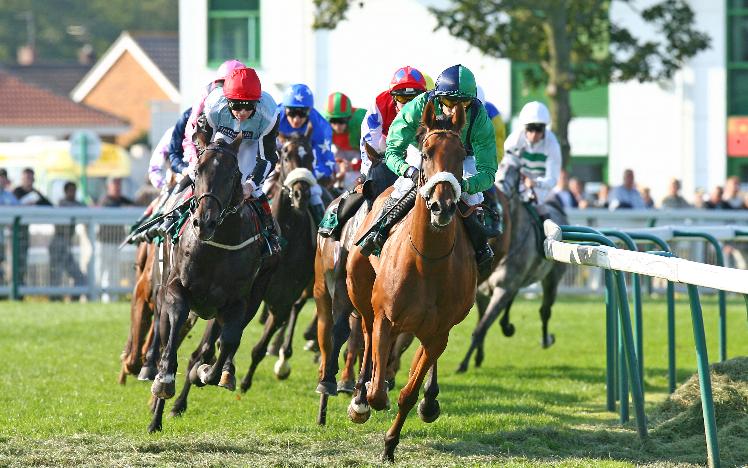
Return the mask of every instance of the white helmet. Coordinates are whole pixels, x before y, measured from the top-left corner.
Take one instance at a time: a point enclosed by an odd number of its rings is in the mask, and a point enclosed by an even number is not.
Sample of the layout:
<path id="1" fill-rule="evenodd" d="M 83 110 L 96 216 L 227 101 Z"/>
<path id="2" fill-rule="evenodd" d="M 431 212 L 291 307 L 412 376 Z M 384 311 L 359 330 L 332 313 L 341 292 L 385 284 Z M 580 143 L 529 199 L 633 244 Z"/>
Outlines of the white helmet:
<path id="1" fill-rule="evenodd" d="M 484 91 L 480 85 L 477 85 L 477 99 L 484 103 L 486 102 L 485 95 Z"/>
<path id="2" fill-rule="evenodd" d="M 519 120 L 521 125 L 526 125 L 534 123 L 540 123 L 550 127 L 551 122 L 549 110 L 543 103 L 537 101 L 533 101 L 524 105 L 519 115 Z"/>

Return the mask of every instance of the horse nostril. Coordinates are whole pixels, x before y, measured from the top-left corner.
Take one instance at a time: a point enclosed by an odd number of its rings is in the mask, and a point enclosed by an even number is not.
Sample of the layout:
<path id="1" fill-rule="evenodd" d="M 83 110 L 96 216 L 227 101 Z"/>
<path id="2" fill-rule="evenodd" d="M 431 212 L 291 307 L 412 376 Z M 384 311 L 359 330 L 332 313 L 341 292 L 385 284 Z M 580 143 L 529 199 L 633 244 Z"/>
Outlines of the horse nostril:
<path id="1" fill-rule="evenodd" d="M 193 227 L 197 228 L 199 224 L 198 219 L 194 218 L 196 219 L 193 219 Z"/>
<path id="2" fill-rule="evenodd" d="M 429 208 L 431 212 L 436 213 L 441 211 L 439 204 L 437 201 L 433 201 L 430 205 Z"/>
<path id="3" fill-rule="evenodd" d="M 457 204 L 455 203 L 451 200 L 449 200 L 447 204 L 447 210 L 450 215 L 454 214 L 456 210 Z"/>

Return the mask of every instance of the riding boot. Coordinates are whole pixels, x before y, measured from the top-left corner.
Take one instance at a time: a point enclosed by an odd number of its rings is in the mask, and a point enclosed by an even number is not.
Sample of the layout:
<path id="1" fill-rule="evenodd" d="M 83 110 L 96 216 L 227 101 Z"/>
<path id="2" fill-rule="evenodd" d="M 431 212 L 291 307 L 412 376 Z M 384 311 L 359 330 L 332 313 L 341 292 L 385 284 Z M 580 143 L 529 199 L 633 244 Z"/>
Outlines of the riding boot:
<path id="1" fill-rule="evenodd" d="M 263 234 L 267 241 L 268 245 L 268 249 L 267 256 L 271 256 L 280 252 L 282 248 L 281 243 L 281 239 L 275 228 L 275 224 L 267 197 L 264 193 L 261 196 L 253 200 L 260 218 L 260 220 L 264 228 Z"/>
<path id="2" fill-rule="evenodd" d="M 382 208 L 379 216 L 368 233 L 356 243 L 361 247 L 361 253 L 366 256 L 381 251 L 392 227 L 405 217 L 415 204 L 416 196 L 416 190 L 410 190 L 402 199 L 396 199 L 391 197 L 386 200 Z"/>
<path id="3" fill-rule="evenodd" d="M 325 214 L 324 204 L 314 204 L 309 206 L 309 210 L 314 222 L 316 226 L 319 226 Z"/>
<path id="4" fill-rule="evenodd" d="M 358 210 L 365 200 L 364 194 L 353 191 L 349 191 L 341 197 L 338 203 L 330 206 L 325 213 L 323 218 L 324 222 L 321 222 L 318 232 L 322 237 L 331 237 L 339 241 L 342 229 L 345 224 Z"/>
<path id="5" fill-rule="evenodd" d="M 494 252 L 488 243 L 488 239 L 483 225 L 478 216 L 478 210 L 474 210 L 470 215 L 463 219 L 464 224 L 469 238 L 475 250 L 479 277 L 487 276 L 491 271 L 494 256 Z M 468 205 L 461 201 L 459 203 L 459 211 L 464 212 L 468 210 Z"/>

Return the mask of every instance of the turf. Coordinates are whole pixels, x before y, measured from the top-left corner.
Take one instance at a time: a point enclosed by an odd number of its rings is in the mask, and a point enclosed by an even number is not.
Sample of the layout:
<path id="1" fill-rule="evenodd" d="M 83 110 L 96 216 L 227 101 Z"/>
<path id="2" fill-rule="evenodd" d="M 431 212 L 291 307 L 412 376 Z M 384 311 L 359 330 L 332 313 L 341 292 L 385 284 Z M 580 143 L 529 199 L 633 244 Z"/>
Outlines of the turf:
<path id="1" fill-rule="evenodd" d="M 129 316 L 128 304 L 0 303 L 0 353 L 5 363 L 0 379 L 0 422 L 0 465 L 54 465 L 347 466 L 378 465 L 384 434 L 396 410 L 375 413 L 365 425 L 350 424 L 346 415 L 347 397 L 330 398 L 327 427 L 316 426 L 316 366 L 297 338 L 290 379 L 278 382 L 272 375 L 273 358 L 261 363 L 251 391 L 244 396 L 214 387 L 193 390 L 187 413 L 180 419 L 165 419 L 163 433 L 147 435 L 149 386 L 130 378 L 126 386 L 117 385 L 118 357 L 126 338 Z M 517 300 L 512 311 L 517 333 L 513 338 L 503 338 L 497 326 L 490 332 L 486 346 L 487 356 L 483 366 L 460 376 L 454 372 L 465 350 L 476 318 L 472 315 L 452 332 L 448 348 L 440 361 L 441 416 L 434 424 L 424 424 L 413 412 L 407 421 L 395 456 L 400 466 L 616 466 L 649 465 L 664 466 L 705 465 L 706 455 L 703 428 L 689 411 L 694 402 L 692 392 L 683 410 L 667 400 L 665 303 L 657 299 L 645 301 L 645 375 L 650 436 L 644 443 L 638 439 L 633 421 L 621 427 L 614 413 L 605 412 L 603 302 L 599 299 L 562 299 L 557 303 L 550 326 L 558 341 L 551 349 L 541 350 L 537 300 Z M 695 371 L 695 355 L 688 307 L 681 298 L 677 308 L 678 383 L 684 383 Z M 748 329 L 744 303 L 732 298 L 728 308 L 728 357 L 748 355 Z M 723 467 L 748 463 L 748 442 L 745 425 L 719 433 Z M 710 297 L 703 301 L 710 357 L 717 357 L 716 302 Z M 237 361 L 241 379 L 260 326 L 254 322 L 247 328 Z M 181 371 L 203 328 L 200 323 L 180 352 Z M 734 399 L 728 409 L 740 412 L 740 395 L 715 391 L 716 396 Z M 723 429 L 735 417 L 722 415 L 718 404 L 718 420 Z M 302 327 L 311 316 L 309 307 L 302 316 Z M 399 375 L 397 390 L 402 386 L 404 374 Z"/>

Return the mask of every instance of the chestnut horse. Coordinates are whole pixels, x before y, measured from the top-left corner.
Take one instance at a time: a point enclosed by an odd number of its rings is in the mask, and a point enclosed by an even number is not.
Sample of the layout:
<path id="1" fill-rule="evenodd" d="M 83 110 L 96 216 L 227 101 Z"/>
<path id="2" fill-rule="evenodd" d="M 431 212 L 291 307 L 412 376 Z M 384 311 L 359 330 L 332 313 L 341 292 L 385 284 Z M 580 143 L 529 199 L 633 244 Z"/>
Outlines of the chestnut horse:
<path id="1" fill-rule="evenodd" d="M 356 394 L 349 407 L 349 415 L 354 422 L 362 423 L 368 419 L 371 408 L 382 411 L 388 404 L 385 370 L 392 339 L 399 333 L 413 333 L 421 343 L 412 361 L 408 382 L 399 393 L 397 418 L 386 434 L 383 459 L 392 461 L 406 417 L 417 401 L 420 388 L 429 368 L 430 374 L 418 412 L 423 421 L 432 422 L 439 416 L 437 362 L 447 345 L 450 330 L 467 316 L 474 302 L 477 278 L 477 266 L 474 260 L 475 254 L 463 224 L 455 215 L 461 194 L 460 183 L 466 152 L 459 135 L 465 121 L 465 111 L 461 105 L 456 105 L 449 119 L 437 120 L 433 104 L 429 101 L 424 110 L 421 124 L 425 132 L 421 138 L 422 152 L 422 166 L 417 187 L 419 195 L 411 212 L 393 231 L 383 248 L 379 258 L 363 256 L 358 247 L 349 254 L 347 268 L 347 286 L 353 304 L 362 316 L 365 345 L 364 360 Z M 359 236 L 366 233 L 379 210 L 374 209 L 358 231 Z M 381 206 L 389 195 L 386 191 L 375 204 Z"/>

